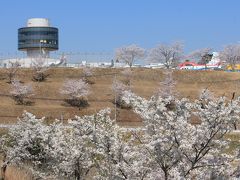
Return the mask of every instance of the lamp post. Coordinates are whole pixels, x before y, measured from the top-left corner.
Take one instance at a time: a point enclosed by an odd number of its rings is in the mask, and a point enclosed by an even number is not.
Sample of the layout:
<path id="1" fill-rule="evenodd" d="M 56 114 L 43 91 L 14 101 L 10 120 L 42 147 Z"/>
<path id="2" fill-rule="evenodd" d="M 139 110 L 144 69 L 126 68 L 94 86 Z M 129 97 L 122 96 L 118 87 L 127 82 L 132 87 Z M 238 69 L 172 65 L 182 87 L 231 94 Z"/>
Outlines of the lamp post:
<path id="1" fill-rule="evenodd" d="M 40 45 L 39 43 L 40 49 L 40 54 L 41 58 L 46 58 L 45 53 L 46 52 L 42 50 L 42 43 L 46 43 L 46 40 L 40 40 Z M 48 57 L 47 59 L 47 67 L 48 65 Z"/>
<path id="2" fill-rule="evenodd" d="M 40 40 L 40 45 L 39 43 L 40 51 L 40 56 L 42 56 L 42 46 L 41 46 L 43 42 L 44 44 L 44 40 Z"/>

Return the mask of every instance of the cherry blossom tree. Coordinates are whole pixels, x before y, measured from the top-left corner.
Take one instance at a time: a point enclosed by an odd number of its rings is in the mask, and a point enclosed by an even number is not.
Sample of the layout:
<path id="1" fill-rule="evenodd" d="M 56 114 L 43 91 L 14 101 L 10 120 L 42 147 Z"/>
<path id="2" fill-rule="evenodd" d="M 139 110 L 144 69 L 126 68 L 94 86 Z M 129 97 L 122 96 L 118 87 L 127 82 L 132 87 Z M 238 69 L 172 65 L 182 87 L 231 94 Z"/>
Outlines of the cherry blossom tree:
<path id="1" fill-rule="evenodd" d="M 47 150 L 48 148 L 49 128 L 43 124 L 44 118 L 39 119 L 30 113 L 24 112 L 23 117 L 18 120 L 17 124 L 10 127 L 7 135 L 2 139 L 1 144 L 5 144 L 5 149 L 6 157 L 4 162 L 4 166 L 14 165 L 15 166 L 21 167 L 25 169 L 31 170 L 33 176 L 38 177 L 45 177 L 47 174 L 49 166 L 48 162 L 52 161 L 48 155 Z"/>
<path id="2" fill-rule="evenodd" d="M 29 84 L 30 85 L 25 85 L 21 83 L 20 82 L 19 80 L 15 79 L 12 82 L 11 86 L 11 90 L 10 92 L 11 96 L 15 101 L 17 104 L 22 105 L 26 103 L 26 98 L 28 98 L 33 95 L 33 90 L 31 85 Z"/>
<path id="3" fill-rule="evenodd" d="M 62 125 L 62 124 L 55 126 L 52 137 L 50 142 L 51 146 L 50 156 L 54 159 L 54 163 L 52 166 L 55 175 L 59 178 L 64 177 L 67 179 L 74 179 L 78 180 L 85 179 L 94 165 L 93 146 L 92 140 L 93 138 L 93 124 L 91 116 L 86 116 L 82 117 L 77 117 L 73 120 L 69 120 L 66 126 Z"/>
<path id="4" fill-rule="evenodd" d="M 46 78 L 50 75 L 47 72 L 47 71 L 49 68 L 45 58 L 39 57 L 40 58 L 35 58 L 32 62 L 33 76 L 33 80 L 38 82 L 42 82 L 46 80 Z"/>
<path id="5" fill-rule="evenodd" d="M 171 70 L 165 70 L 167 71 L 163 71 L 163 73 L 165 76 L 164 80 L 163 81 L 159 83 L 160 87 L 158 90 L 157 95 L 158 96 L 162 96 L 160 97 L 166 98 L 171 96 L 175 96 L 175 98 L 178 94 L 176 90 L 176 84 L 177 84 L 175 80 L 173 78 L 173 71 Z"/>
<path id="6" fill-rule="evenodd" d="M 143 118 L 146 129 L 140 132 L 133 132 L 133 136 L 136 140 L 138 142 L 139 148 L 138 152 L 142 152 L 143 155 L 147 156 L 147 161 L 143 164 L 144 168 L 150 167 L 147 177 L 150 179 L 170 179 L 187 178 L 208 179 L 212 177 L 213 175 L 217 177 L 230 177 L 233 172 L 231 164 L 233 157 L 224 153 L 224 149 L 228 146 L 228 141 L 224 139 L 224 135 L 232 130 L 231 122 L 235 120 L 237 114 L 232 115 L 232 109 L 237 108 L 236 105 L 226 102 L 224 97 L 213 99 L 209 98 L 206 94 L 201 94 L 202 99 L 197 100 L 193 103 L 186 99 L 182 99 L 178 100 L 172 96 L 165 98 L 153 96 L 149 101 L 145 99 L 137 96 L 132 93 L 126 92 L 123 98 L 126 104 L 131 104 L 135 112 Z M 201 122 L 198 124 L 192 124 L 192 118 L 195 117 Z M 168 105 L 173 102 L 174 100 L 175 108 L 168 108 Z"/>
<path id="7" fill-rule="evenodd" d="M 27 168 L 31 170 L 33 175 L 37 178 L 39 177 L 44 178 L 67 178 L 81 179 L 85 177 L 91 165 L 91 160 L 89 157 L 91 151 L 89 145 L 90 139 L 92 132 L 92 125 L 88 118 L 75 120 L 69 123 L 67 126 L 57 121 L 51 125 L 47 125 L 43 122 L 44 118 L 38 119 L 32 114 L 25 112 L 17 124 L 9 129 L 9 133 L 7 137 L 5 137 L 5 143 L 7 146 L 5 165 L 16 165 L 23 168 Z M 30 164 L 27 167 L 26 164 Z"/>
<path id="8" fill-rule="evenodd" d="M 133 74 L 133 73 L 130 68 L 126 68 L 120 73 L 123 75 L 124 79 L 124 84 L 128 86 L 131 86 L 131 82 Z"/>
<path id="9" fill-rule="evenodd" d="M 183 52 L 183 44 L 179 42 L 175 42 L 171 44 L 161 44 L 154 48 L 149 51 L 147 59 L 151 62 L 157 62 L 164 63 L 167 69 L 168 68 L 174 67 L 178 61 L 182 58 Z"/>
<path id="10" fill-rule="evenodd" d="M 232 122 L 231 122 L 234 129 L 235 130 L 237 130 L 240 122 L 239 116 L 240 112 L 239 105 L 240 107 L 240 100 L 238 96 L 238 99 L 234 100 L 231 101 L 231 103 L 232 109 L 231 114 L 233 118 Z"/>
<path id="11" fill-rule="evenodd" d="M 235 68 L 235 65 L 239 63 L 240 63 L 240 44 L 234 44 L 230 45 L 227 45 L 220 53 L 220 58 L 223 62 L 224 61 L 231 66 L 232 70 L 236 69 Z"/>
<path id="12" fill-rule="evenodd" d="M 142 48 L 134 44 L 127 46 L 116 49 L 115 56 L 115 57 L 117 60 L 122 61 L 129 65 L 131 68 L 134 62 L 137 58 L 143 58 L 145 54 L 145 50 Z"/>
<path id="13" fill-rule="evenodd" d="M 65 100 L 66 102 L 72 106 L 80 107 L 84 107 L 88 105 L 87 95 L 90 93 L 89 87 L 90 86 L 81 79 L 76 80 L 72 79 L 73 80 L 68 80 L 64 83 L 62 88 L 60 91 L 61 94 L 67 95 L 67 97 Z"/>
<path id="14" fill-rule="evenodd" d="M 120 128 L 116 123 L 116 121 L 110 118 L 110 109 L 104 109 L 94 115 L 84 116 L 81 117 L 77 116 L 73 119 L 68 121 L 67 125 L 65 127 L 61 126 L 55 126 L 54 135 L 51 139 L 51 157 L 57 161 L 53 164 L 54 173 L 60 177 L 80 179 L 85 179 L 92 170 L 96 173 L 92 175 L 96 179 L 131 179 L 138 178 L 138 172 L 134 167 L 134 160 L 131 156 L 135 153 L 128 144 L 128 140 L 126 137 L 128 130 L 124 128 Z"/>
<path id="15" fill-rule="evenodd" d="M 11 82 L 15 79 L 13 78 L 16 78 L 16 75 L 19 69 L 20 65 L 18 61 L 14 62 L 9 62 L 9 67 L 5 68 L 5 74 L 7 75 L 8 79 L 8 83 L 13 83 Z"/>
<path id="16" fill-rule="evenodd" d="M 124 91 L 130 90 L 130 87 L 121 82 L 117 80 L 114 80 L 112 85 L 112 89 L 114 94 L 114 103 L 120 107 L 125 108 L 130 108 L 130 106 L 126 105 L 122 100 L 123 94 L 124 96 Z"/>
<path id="17" fill-rule="evenodd" d="M 130 168 L 130 162 L 132 162 L 127 155 L 129 153 L 133 153 L 128 147 L 123 138 L 126 131 L 118 126 L 115 121 L 110 118 L 110 109 L 105 109 L 93 115 L 79 117 L 78 115 L 73 119 L 68 121 L 67 125 L 65 127 L 61 126 L 56 126 L 54 135 L 51 139 L 51 155 L 56 161 L 53 166 L 54 172 L 56 174 L 60 177 L 80 179 L 85 179 L 92 170 L 96 173 L 92 175 L 96 179 L 125 179 L 131 175 L 130 171 L 133 172 L 135 168 Z"/>
<path id="18" fill-rule="evenodd" d="M 123 159 L 125 156 L 125 152 L 131 153 L 130 148 L 123 151 L 124 143 L 120 133 L 125 132 L 117 125 L 115 121 L 110 119 L 110 109 L 105 109 L 94 115 L 86 116 L 81 117 L 77 116 L 66 124 L 61 123 L 57 119 L 53 124 L 49 125 L 44 123 L 44 118 L 39 119 L 26 111 L 16 125 L 11 127 L 8 134 L 0 144 L 6 146 L 4 151 L 6 154 L 5 165 L 15 165 L 24 168 L 30 169 L 35 177 L 65 179 L 85 179 L 93 168 L 97 169 L 97 172 L 93 176 L 98 179 L 115 179 L 119 177 L 129 177 L 130 175 L 129 171 L 135 171 L 127 165 L 128 159 Z"/>
<path id="19" fill-rule="evenodd" d="M 86 83 L 90 84 L 94 84 L 94 81 L 92 79 L 93 73 L 93 69 L 89 67 L 84 67 L 83 70 L 83 79 Z"/>
<path id="20" fill-rule="evenodd" d="M 5 165 L 14 165 L 31 170 L 33 175 L 37 178 L 67 178 L 73 178 L 79 180 L 84 179 L 92 166 L 91 149 L 90 145 L 92 138 L 92 123 L 89 117 L 82 118 L 76 117 L 76 120 L 72 121 L 65 125 L 57 121 L 50 125 L 44 124 L 44 118 L 39 119 L 30 113 L 24 112 L 23 118 L 19 119 L 18 123 L 10 128 L 8 135 L 3 141 L 7 147 L 5 151 L 6 153 Z"/>
<path id="21" fill-rule="evenodd" d="M 133 175 L 132 173 L 136 170 L 133 167 L 133 162 L 131 154 L 134 153 L 128 143 L 128 138 L 127 140 L 126 135 L 129 131 L 124 128 L 120 128 L 116 123 L 116 121 L 110 118 L 110 109 L 106 109 L 100 112 L 105 112 L 103 113 L 99 113 L 97 117 L 94 118 L 94 133 L 95 155 L 100 160 L 96 161 L 97 174 L 95 176 L 96 179 L 132 179 Z"/>
<path id="22" fill-rule="evenodd" d="M 135 112 L 141 115 L 144 121 L 144 126 L 141 128 L 127 128 L 119 127 L 114 120 L 110 119 L 110 109 L 105 109 L 94 115 L 78 117 L 78 116 L 64 124 L 57 121 L 50 125 L 44 123 L 44 118 L 39 119 L 29 113 L 25 112 L 22 117 L 15 126 L 10 127 L 8 135 L 1 142 L 1 146 L 5 145 L 4 151 L 6 154 L 4 165 L 15 165 L 32 170 L 35 177 L 65 179 L 85 179 L 93 172 L 92 176 L 96 179 L 190 179 L 207 179 L 224 177 L 225 179 L 234 178 L 235 168 L 231 165 L 232 156 L 224 153 L 229 141 L 223 136 L 232 130 L 231 122 L 233 121 L 232 110 L 236 106 L 226 101 L 223 97 L 219 98 L 209 97 L 209 91 L 203 91 L 200 98 L 194 102 L 184 99 L 179 100 L 171 96 L 164 98 L 153 96 L 149 101 L 130 92 L 125 91 L 123 99 L 133 107 Z M 200 124 L 191 124 L 192 116 L 196 116 L 200 120 Z M 173 101 L 175 102 L 175 109 L 170 109 L 166 106 Z"/>

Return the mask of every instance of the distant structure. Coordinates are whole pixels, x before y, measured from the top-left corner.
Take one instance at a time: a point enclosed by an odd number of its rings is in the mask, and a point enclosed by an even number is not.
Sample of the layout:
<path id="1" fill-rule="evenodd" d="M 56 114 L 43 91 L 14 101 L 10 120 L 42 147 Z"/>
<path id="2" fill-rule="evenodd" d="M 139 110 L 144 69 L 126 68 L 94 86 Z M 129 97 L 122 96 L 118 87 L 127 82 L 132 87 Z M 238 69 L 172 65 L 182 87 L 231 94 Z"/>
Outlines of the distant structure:
<path id="1" fill-rule="evenodd" d="M 27 21 L 27 27 L 19 28 L 18 31 L 18 50 L 27 52 L 27 57 L 32 58 L 41 57 L 45 58 L 49 58 L 49 52 L 58 50 L 58 29 L 54 27 L 51 27 L 50 24 L 49 20 L 44 18 L 32 18 Z"/>
<path id="2" fill-rule="evenodd" d="M 181 63 L 178 65 L 178 69 L 191 70 L 202 70 L 211 69 L 215 70 L 223 68 L 222 67 L 222 63 L 219 57 L 219 53 L 218 52 L 214 52 L 208 57 L 211 57 L 209 62 L 208 62 L 205 64 L 198 64 L 194 62 L 189 62 L 189 61 Z"/>
<path id="3" fill-rule="evenodd" d="M 32 19 L 28 19 L 26 27 L 19 28 L 18 31 L 18 50 L 21 51 L 25 51 L 27 56 L 28 57 L 22 58 L 17 58 L 5 59 L 0 62 L 0 66 L 5 67 L 11 67 L 12 63 L 18 63 L 20 67 L 31 67 L 33 66 L 40 61 L 44 62 L 43 66 L 64 66 L 66 63 L 66 57 L 64 54 L 58 59 L 54 59 L 50 57 L 50 51 L 55 51 L 59 49 L 59 45 L 58 28 L 54 27 L 51 27 L 49 20 L 45 18 L 30 18 Z"/>

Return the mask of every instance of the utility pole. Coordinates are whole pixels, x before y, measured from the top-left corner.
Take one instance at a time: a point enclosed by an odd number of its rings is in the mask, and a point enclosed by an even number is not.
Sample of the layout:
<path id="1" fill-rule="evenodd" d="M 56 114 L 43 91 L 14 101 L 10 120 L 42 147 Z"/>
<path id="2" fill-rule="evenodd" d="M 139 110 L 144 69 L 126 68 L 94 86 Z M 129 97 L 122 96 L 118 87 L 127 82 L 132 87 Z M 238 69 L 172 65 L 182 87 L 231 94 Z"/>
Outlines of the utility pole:
<path id="1" fill-rule="evenodd" d="M 115 122 L 117 122 L 117 101 L 116 96 L 116 92 L 115 90 L 114 97 L 115 111 Z M 116 72 L 114 75 L 114 82 L 116 82 Z"/>

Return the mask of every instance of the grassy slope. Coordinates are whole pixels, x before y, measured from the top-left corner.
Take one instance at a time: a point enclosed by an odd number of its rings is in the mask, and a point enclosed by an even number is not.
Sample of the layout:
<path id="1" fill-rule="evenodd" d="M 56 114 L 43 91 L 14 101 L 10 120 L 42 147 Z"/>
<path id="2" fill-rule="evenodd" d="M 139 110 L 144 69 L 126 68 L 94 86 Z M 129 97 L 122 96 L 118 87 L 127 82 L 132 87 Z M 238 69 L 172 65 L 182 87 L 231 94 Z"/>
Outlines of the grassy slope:
<path id="1" fill-rule="evenodd" d="M 91 86 L 93 91 L 89 97 L 90 102 L 90 106 L 79 111 L 77 108 L 68 107 L 64 105 L 62 100 L 43 100 L 39 99 L 35 100 L 35 104 L 32 106 L 23 106 L 15 105 L 14 101 L 8 97 L 0 96 L 0 123 L 12 123 L 16 122 L 16 117 L 6 117 L 9 116 L 20 116 L 24 109 L 39 116 L 46 116 L 47 119 L 59 118 L 62 113 L 66 119 L 71 118 L 75 115 L 91 114 L 103 108 L 108 107 L 114 109 L 114 106 L 111 101 L 113 100 L 113 94 L 111 90 L 111 84 L 114 78 L 113 74 L 107 76 L 98 76 L 93 80 L 97 83 Z M 177 81 L 177 89 L 181 97 L 188 97 L 192 99 L 198 96 L 200 90 L 207 87 L 219 96 L 224 94 L 229 97 L 235 92 L 240 95 L 238 88 L 240 80 L 240 73 L 231 73 L 215 71 L 174 71 L 174 77 Z M 29 70 L 21 70 L 18 74 L 18 78 L 25 83 L 30 83 L 34 86 L 35 93 L 34 97 L 40 97 L 56 99 L 63 99 L 64 97 L 59 93 L 59 89 L 64 81 L 69 78 L 77 78 L 81 77 L 82 73 L 81 69 L 57 69 L 53 69 L 49 70 L 50 76 L 46 82 L 40 83 L 30 81 L 33 73 Z M 135 69 L 134 72 L 133 91 L 137 94 L 148 98 L 155 92 L 158 87 L 158 83 L 164 78 L 162 70 Z M 118 121 L 123 125 L 138 125 L 139 117 L 130 111 L 126 110 L 118 110 Z M 33 179 L 25 171 L 16 169 L 15 167 L 10 167 L 6 173 L 6 179 Z M 9 93 L 10 85 L 6 83 L 6 77 L 3 69 L 0 69 L 0 93 L 7 94 Z M 110 74 L 115 72 L 119 74 L 121 70 L 107 69 L 96 69 L 95 72 L 96 75 Z M 234 140 L 239 139 L 239 135 L 230 135 L 227 137 L 233 140 L 228 150 L 230 154 L 239 143 Z M 122 79 L 121 75 L 116 75 L 117 79 Z"/>
<path id="2" fill-rule="evenodd" d="M 15 102 L 9 97 L 0 96 L 0 123 L 12 123 L 16 122 L 16 118 L 13 116 L 20 116 L 24 110 L 34 113 L 37 116 L 45 116 L 48 121 L 56 118 L 60 118 L 61 114 L 63 115 L 64 119 L 72 118 L 76 115 L 90 114 L 107 107 L 114 109 L 114 105 L 112 103 L 114 96 L 111 89 L 111 85 L 115 76 L 110 74 L 117 73 L 116 78 L 121 79 L 123 78 L 120 73 L 121 69 L 95 69 L 94 75 L 98 75 L 93 79 L 96 83 L 91 86 L 91 95 L 89 96 L 90 106 L 86 108 L 79 110 L 75 108 L 67 106 L 62 100 L 64 98 L 59 92 L 60 89 L 64 80 L 71 78 L 80 78 L 82 75 L 82 69 L 60 68 L 50 69 L 49 72 L 50 76 L 46 82 L 39 83 L 31 81 L 32 75 L 31 69 L 23 69 L 17 73 L 18 78 L 25 83 L 31 83 L 34 88 L 35 93 L 34 98 L 50 98 L 47 100 L 39 99 L 35 99 L 35 104 L 32 106 L 25 106 L 15 105 Z M 177 82 L 177 89 L 181 97 L 186 97 L 193 98 L 197 97 L 201 89 L 207 87 L 219 96 L 224 94 L 229 97 L 236 91 L 238 96 L 240 92 L 238 88 L 240 80 L 240 73 L 234 73 L 215 71 L 174 71 L 174 78 Z M 163 70 L 157 69 L 156 70 L 144 69 L 134 69 L 134 79 L 132 85 L 133 91 L 139 95 L 149 98 L 157 90 L 159 82 L 164 79 Z M 139 125 L 140 118 L 129 110 L 117 110 L 119 124 L 125 125 Z M 0 93 L 9 94 L 10 86 L 7 82 L 4 69 L 0 69 Z"/>

